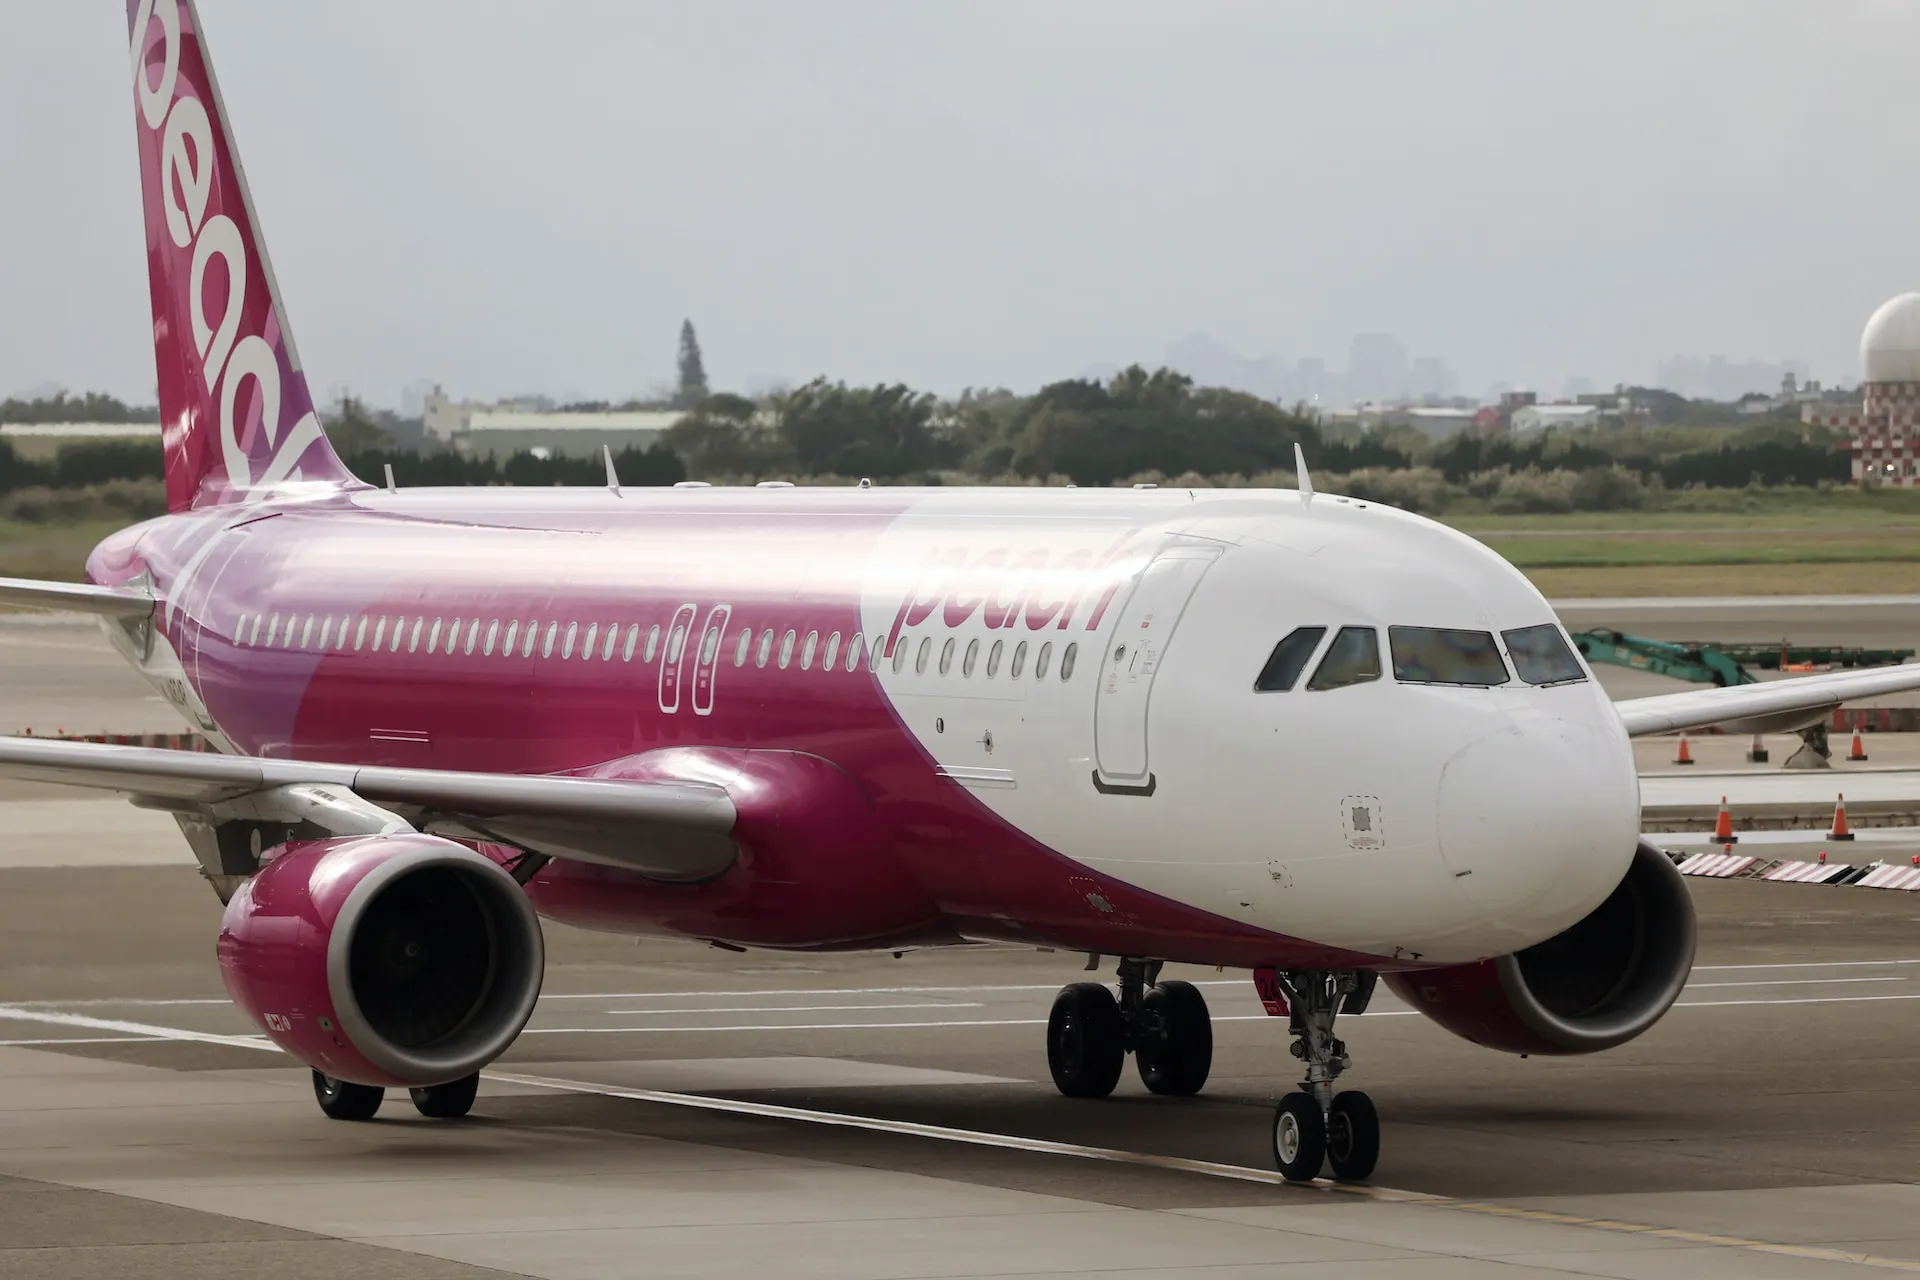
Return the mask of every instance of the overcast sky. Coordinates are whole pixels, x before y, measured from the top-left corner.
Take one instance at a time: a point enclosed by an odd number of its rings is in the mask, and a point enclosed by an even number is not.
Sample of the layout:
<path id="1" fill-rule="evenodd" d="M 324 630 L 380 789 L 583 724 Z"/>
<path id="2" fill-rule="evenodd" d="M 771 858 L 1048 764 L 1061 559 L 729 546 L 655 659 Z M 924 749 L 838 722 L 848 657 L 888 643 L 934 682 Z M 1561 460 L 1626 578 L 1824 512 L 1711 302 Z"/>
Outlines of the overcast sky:
<path id="1" fill-rule="evenodd" d="M 1179 336 L 1204 331 L 1243 353 L 1344 358 L 1354 332 L 1383 331 L 1453 364 L 1466 384 L 1642 380 L 1673 354 L 1803 359 L 1819 377 L 1855 379 L 1860 325 L 1883 298 L 1920 285 L 1919 6 L 1902 0 L 1249 1 L 688 0 L 684 3 L 462 0 L 201 0 L 202 16 L 299 344 L 317 393 L 346 386 L 387 404 L 422 377 L 467 396 L 529 391 L 616 398 L 669 380 L 679 320 L 695 319 L 716 386 L 769 377 L 1032 387 L 1100 362 L 1155 359 Z M 0 395 L 50 381 L 150 399 L 153 380 L 123 3 L 116 0 L 0 1 Z"/>

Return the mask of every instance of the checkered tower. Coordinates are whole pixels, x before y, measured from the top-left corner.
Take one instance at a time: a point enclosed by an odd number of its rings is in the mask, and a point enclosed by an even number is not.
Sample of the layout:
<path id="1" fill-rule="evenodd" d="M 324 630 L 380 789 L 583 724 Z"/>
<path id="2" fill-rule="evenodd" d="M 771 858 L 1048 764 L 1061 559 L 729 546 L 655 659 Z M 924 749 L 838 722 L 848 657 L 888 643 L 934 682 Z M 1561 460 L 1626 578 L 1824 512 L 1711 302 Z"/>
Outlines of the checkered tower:
<path id="1" fill-rule="evenodd" d="M 1920 434 L 1920 293 L 1905 293 L 1886 302 L 1869 319 L 1862 335 L 1863 398 L 1859 415 L 1833 415 L 1826 425 L 1848 428 L 1851 437 L 1845 446 L 1851 454 L 1854 483 L 1904 487 L 1920 486 L 1920 459 L 1916 455 L 1916 441 Z"/>

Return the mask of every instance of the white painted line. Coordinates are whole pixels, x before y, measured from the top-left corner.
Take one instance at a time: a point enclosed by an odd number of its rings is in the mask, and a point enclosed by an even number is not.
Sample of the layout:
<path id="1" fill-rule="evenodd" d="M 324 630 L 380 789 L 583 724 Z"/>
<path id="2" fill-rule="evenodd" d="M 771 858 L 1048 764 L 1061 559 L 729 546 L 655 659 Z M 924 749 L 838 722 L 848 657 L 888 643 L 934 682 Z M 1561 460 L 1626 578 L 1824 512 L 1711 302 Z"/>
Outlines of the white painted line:
<path id="1" fill-rule="evenodd" d="M 1907 978 L 1900 976 L 1762 980 L 1746 981 L 1698 983 L 1689 983 L 1685 989 L 1689 991 L 1713 988 L 1744 987 L 1774 987 L 1784 985 L 1830 985 L 1864 983 L 1907 982 Z"/>
<path id="2" fill-rule="evenodd" d="M 16 1020 L 43 1024 L 122 1033 L 177 1041 L 203 1043 L 280 1052 L 279 1047 L 263 1036 L 237 1036 L 200 1032 L 136 1022 L 25 1008 L 15 1005 L 0 1005 L 0 1020 Z"/>
<path id="3" fill-rule="evenodd" d="M 1779 999 L 1735 1000 L 1700 1002 L 1678 1002 L 1673 1008 L 1707 1008 L 1752 1005 L 1789 1005 L 1920 1000 L 1920 994 L 1894 995 L 1792 998 Z"/>
<path id="4" fill-rule="evenodd" d="M 561 1028 L 528 1027 L 520 1034 L 644 1034 L 825 1031 L 890 1029 L 926 1029 L 1044 1025 L 1047 1019 L 958 1019 L 933 1021 L 803 1023 L 666 1026 L 570 1027 Z M 673 1011 L 655 1010 L 650 1012 L 657 1015 Z"/>
<path id="5" fill-rule="evenodd" d="M 693 1015 L 765 1013 L 923 1009 L 960 1009 L 985 1007 L 982 1002 L 915 1002 L 903 1003 L 828 1005 L 792 1005 L 731 1007 L 652 1009 L 614 1009 L 603 1011 L 606 1016 L 660 1015 L 664 1014 Z"/>
<path id="6" fill-rule="evenodd" d="M 1713 971 L 1761 970 L 1815 968 L 1888 967 L 1897 966 L 1920 965 L 1920 959 L 1896 959 L 1888 960 L 1837 962 L 1801 962 L 1729 965 L 1694 965 L 1694 972 Z"/>
<path id="7" fill-rule="evenodd" d="M 1055 982 L 1036 984 L 978 984 L 959 986 L 887 986 L 848 988 L 754 989 L 596 993 L 542 993 L 541 1000 L 666 1000 L 682 998 L 717 998 L 740 997 L 890 995 L 949 994 L 1037 991 L 1057 992 L 1066 983 Z M 1207 980 L 1193 983 L 1202 987 L 1252 987 L 1251 977 L 1232 980 Z"/>
<path id="8" fill-rule="evenodd" d="M 153 1038 L 146 1035 L 112 1037 L 70 1037 L 0 1040 L 0 1047 L 38 1047 L 86 1044 L 120 1044 L 151 1043 Z"/>

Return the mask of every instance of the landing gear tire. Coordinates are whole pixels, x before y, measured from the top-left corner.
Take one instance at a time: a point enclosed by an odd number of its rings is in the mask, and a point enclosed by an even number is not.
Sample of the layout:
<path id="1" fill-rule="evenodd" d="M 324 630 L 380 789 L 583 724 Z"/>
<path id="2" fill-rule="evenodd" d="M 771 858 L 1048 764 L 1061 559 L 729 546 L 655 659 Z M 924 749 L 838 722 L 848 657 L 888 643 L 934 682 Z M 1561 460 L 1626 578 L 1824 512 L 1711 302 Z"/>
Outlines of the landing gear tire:
<path id="1" fill-rule="evenodd" d="M 464 1117 L 470 1112 L 477 1094 L 479 1077 L 477 1073 L 454 1081 L 438 1085 L 409 1089 L 410 1097 L 417 1111 L 423 1116 L 436 1119 L 456 1119 Z"/>
<path id="2" fill-rule="evenodd" d="M 1169 981 L 1155 985 L 1142 999 L 1147 1030 L 1136 1047 L 1136 1064 L 1142 1082 L 1149 1091 L 1162 1096 L 1191 1096 L 1199 1092 L 1209 1076 L 1213 1043 L 1209 1010 L 1201 993 L 1191 982 Z"/>
<path id="3" fill-rule="evenodd" d="M 1053 1080 L 1060 1092 L 1068 1097 L 1095 1098 L 1111 1095 L 1119 1079 L 1125 1060 L 1125 1029 L 1119 1006 L 1111 990 L 1099 983 L 1076 983 L 1064 987 L 1056 998 L 1048 1021 L 1047 1038 L 1048 1063 Z"/>
<path id="4" fill-rule="evenodd" d="M 1327 1126 L 1321 1107 L 1310 1094 L 1295 1091 L 1283 1097 L 1276 1111 L 1273 1124 L 1273 1146 L 1277 1168 L 1288 1181 L 1307 1182 L 1318 1177 L 1327 1154 Z"/>
<path id="5" fill-rule="evenodd" d="M 1350 1091 L 1338 1094 L 1333 1098 L 1327 1122 L 1327 1160 L 1334 1177 L 1343 1181 L 1365 1181 L 1372 1173 L 1379 1157 L 1380 1133 L 1378 1114 L 1370 1097 L 1364 1092 Z"/>
<path id="6" fill-rule="evenodd" d="M 330 1119 L 345 1121 L 366 1121 L 373 1117 L 382 1104 L 385 1091 L 381 1087 L 356 1084 L 336 1079 L 314 1070 L 312 1074 L 313 1089 L 321 1111 Z"/>

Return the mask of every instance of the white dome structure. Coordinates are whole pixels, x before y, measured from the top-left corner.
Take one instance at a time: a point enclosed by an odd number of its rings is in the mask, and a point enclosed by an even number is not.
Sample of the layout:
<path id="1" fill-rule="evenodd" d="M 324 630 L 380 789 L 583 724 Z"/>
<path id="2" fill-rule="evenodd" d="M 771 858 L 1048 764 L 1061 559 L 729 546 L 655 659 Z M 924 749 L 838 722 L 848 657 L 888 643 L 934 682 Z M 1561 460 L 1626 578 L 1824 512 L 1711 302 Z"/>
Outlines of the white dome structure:
<path id="1" fill-rule="evenodd" d="M 1909 292 L 1890 299 L 1875 311 L 1866 324 L 1861 341 L 1861 354 L 1864 378 L 1867 383 L 1920 383 L 1920 293 Z"/>

